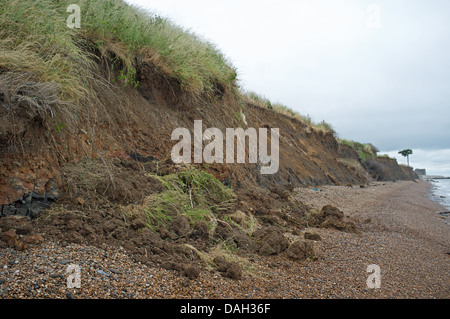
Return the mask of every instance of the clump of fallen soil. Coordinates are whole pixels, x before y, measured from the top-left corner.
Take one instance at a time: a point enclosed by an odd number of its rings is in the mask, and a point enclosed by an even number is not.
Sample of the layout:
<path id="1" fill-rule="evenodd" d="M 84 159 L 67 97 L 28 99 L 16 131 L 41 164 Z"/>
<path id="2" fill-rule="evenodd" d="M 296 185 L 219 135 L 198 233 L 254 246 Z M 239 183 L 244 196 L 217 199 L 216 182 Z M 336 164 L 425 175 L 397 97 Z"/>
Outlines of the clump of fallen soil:
<path id="1" fill-rule="evenodd" d="M 227 277 L 236 280 L 240 280 L 242 277 L 242 267 L 239 263 L 235 262 L 228 262 L 223 256 L 219 256 L 215 258 L 214 257 L 213 263 L 215 264 L 217 271 L 218 271 L 222 273 L 224 277 Z"/>
<path id="2" fill-rule="evenodd" d="M 278 228 L 274 227 L 270 227 L 257 230 L 254 234 L 255 239 L 258 243 L 258 253 L 268 256 L 275 255 L 279 254 L 287 249 L 289 243 L 287 239 L 282 232 Z"/>
<path id="3" fill-rule="evenodd" d="M 24 216 L 8 216 L 0 219 L 0 248 L 10 247 L 20 251 L 21 250 L 26 250 L 30 246 L 39 244 L 43 242 L 44 238 L 40 234 L 36 234 L 31 223 L 30 217 Z"/>
<path id="4" fill-rule="evenodd" d="M 149 227 L 149 220 L 143 208 L 141 213 L 127 213 L 129 207 L 145 208 L 146 200 L 152 196 L 160 196 L 166 189 L 160 177 L 167 176 L 182 171 L 180 167 L 169 161 L 158 162 L 152 157 L 145 157 L 134 154 L 130 159 L 117 159 L 110 162 L 90 160 L 67 166 L 63 173 L 63 181 L 60 200 L 37 219 L 1 219 L 3 232 L 3 244 L 15 240 L 25 240 L 15 236 L 40 234 L 42 239 L 79 244 L 119 246 L 124 248 L 138 261 L 145 264 L 156 263 L 169 270 L 176 270 L 190 279 L 196 279 L 204 269 L 214 268 L 224 276 L 237 280 L 242 278 L 243 268 L 238 259 L 227 261 L 223 256 L 209 257 L 212 251 L 216 251 L 219 243 L 228 249 L 224 254 L 237 254 L 269 256 L 284 254 L 289 258 L 300 262 L 316 258 L 312 241 L 301 241 L 290 243 L 285 233 L 300 233 L 307 225 L 349 231 L 354 229 L 350 223 L 343 220 L 343 213 L 333 207 L 325 207 L 311 219 L 306 218 L 310 208 L 291 196 L 293 189 L 277 187 L 269 189 L 243 187 L 235 191 L 235 200 L 220 210 L 214 210 L 213 220 L 183 215 L 176 216 L 155 227 Z M 197 200 L 192 192 L 191 205 Z M 213 198 L 215 193 L 207 196 Z"/>
<path id="5" fill-rule="evenodd" d="M 354 233 L 358 232 L 356 224 L 352 221 L 344 219 L 344 213 L 337 208 L 330 205 L 325 205 L 319 213 L 314 213 L 309 217 L 308 223 L 311 227 L 324 228 L 334 229 L 345 232 Z"/>
<path id="6" fill-rule="evenodd" d="M 313 243 L 310 241 L 306 241 L 302 240 L 300 241 L 296 241 L 292 243 L 286 251 L 286 255 L 291 259 L 297 261 L 304 261 L 308 259 L 315 259 L 316 257 L 316 252 L 315 254 Z"/>

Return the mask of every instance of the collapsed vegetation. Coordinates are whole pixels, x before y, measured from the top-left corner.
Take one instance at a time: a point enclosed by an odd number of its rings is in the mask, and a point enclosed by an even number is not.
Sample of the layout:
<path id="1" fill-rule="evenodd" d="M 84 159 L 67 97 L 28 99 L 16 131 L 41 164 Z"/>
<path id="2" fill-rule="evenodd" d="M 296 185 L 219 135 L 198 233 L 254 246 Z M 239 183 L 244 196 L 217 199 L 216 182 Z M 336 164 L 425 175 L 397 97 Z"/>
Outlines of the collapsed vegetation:
<path id="1" fill-rule="evenodd" d="M 145 163 L 133 160 L 114 160 L 107 170 L 100 160 L 87 160 L 74 165 L 69 165 L 64 169 L 65 183 L 61 198 L 43 214 L 31 221 L 27 217 L 11 216 L 0 219 L 0 227 L 5 230 L 13 229 L 18 234 L 28 235 L 44 234 L 45 240 L 53 239 L 58 241 L 100 245 L 105 244 L 122 246 L 138 261 L 145 263 L 159 263 L 162 267 L 179 271 L 193 280 L 205 269 L 215 270 L 230 278 L 240 279 L 243 274 L 259 275 L 251 261 L 255 255 L 268 256 L 283 254 L 288 258 L 301 262 L 317 259 L 312 239 L 303 239 L 302 232 L 306 227 L 329 228 L 340 231 L 357 232 L 357 226 L 349 220 L 343 220 L 344 214 L 334 207 L 328 206 L 321 211 L 315 211 L 293 197 L 292 189 L 275 188 L 268 190 L 258 188 L 234 190 L 226 186 L 211 175 L 194 167 L 177 165 L 168 160 L 163 162 L 153 161 Z"/>

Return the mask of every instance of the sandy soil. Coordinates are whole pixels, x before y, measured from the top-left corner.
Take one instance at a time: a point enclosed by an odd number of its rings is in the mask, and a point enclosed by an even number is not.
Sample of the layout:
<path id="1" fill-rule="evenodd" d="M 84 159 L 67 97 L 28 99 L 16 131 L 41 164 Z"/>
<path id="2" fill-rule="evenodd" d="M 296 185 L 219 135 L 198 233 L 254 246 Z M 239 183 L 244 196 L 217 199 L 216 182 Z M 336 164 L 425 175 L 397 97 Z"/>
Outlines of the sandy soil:
<path id="1" fill-rule="evenodd" d="M 284 254 L 274 257 L 249 257 L 250 266 L 241 281 L 225 278 L 215 271 L 204 271 L 194 282 L 176 272 L 164 270 L 158 266 L 144 265 L 135 262 L 123 249 L 111 247 L 100 248 L 52 242 L 47 242 L 22 252 L 8 248 L 0 250 L 0 298 L 321 298 L 450 298 L 450 231 L 449 227 L 436 212 L 445 210 L 426 197 L 429 187 L 429 182 L 416 182 L 374 183 L 365 188 L 355 187 L 320 187 L 318 191 L 305 188 L 296 190 L 296 196 L 306 203 L 319 209 L 324 205 L 332 204 L 357 221 L 360 234 L 345 233 L 327 229 L 311 229 L 321 235 L 322 240 L 314 243 L 320 259 L 301 263 L 290 261 Z M 65 270 L 68 264 L 78 264 L 81 269 L 81 289 L 67 289 Z M 381 288 L 374 290 L 367 287 L 367 266 L 377 264 L 381 269 Z"/>

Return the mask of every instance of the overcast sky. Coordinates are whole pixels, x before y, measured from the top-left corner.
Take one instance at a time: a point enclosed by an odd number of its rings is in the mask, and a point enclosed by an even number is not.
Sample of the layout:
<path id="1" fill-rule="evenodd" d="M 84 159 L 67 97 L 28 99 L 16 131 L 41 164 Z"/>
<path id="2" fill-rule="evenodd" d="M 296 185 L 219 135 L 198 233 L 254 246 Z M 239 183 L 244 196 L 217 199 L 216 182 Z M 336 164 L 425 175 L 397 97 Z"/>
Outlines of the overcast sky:
<path id="1" fill-rule="evenodd" d="M 340 137 L 373 144 L 391 156 L 403 148 L 411 148 L 416 152 L 411 158 L 411 165 L 417 168 L 427 168 L 430 174 L 450 174 L 450 1 L 443 0 L 247 0 L 128 0 L 126 1 L 169 18 L 174 22 L 216 44 L 237 68 L 241 87 L 265 95 L 274 102 L 280 102 L 303 114 L 308 114 L 316 121 L 324 120 L 332 124 Z M 405 159 L 399 156 L 399 162 L 406 163 Z"/>

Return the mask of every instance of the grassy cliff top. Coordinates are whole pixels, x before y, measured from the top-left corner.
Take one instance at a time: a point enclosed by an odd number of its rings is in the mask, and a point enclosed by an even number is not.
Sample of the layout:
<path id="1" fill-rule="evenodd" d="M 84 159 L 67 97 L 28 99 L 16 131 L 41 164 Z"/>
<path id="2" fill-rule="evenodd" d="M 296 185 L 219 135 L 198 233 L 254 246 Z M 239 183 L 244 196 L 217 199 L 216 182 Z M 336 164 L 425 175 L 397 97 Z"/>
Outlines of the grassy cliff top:
<path id="1" fill-rule="evenodd" d="M 198 96 L 210 93 L 218 86 L 224 88 L 232 88 L 239 98 L 260 107 L 270 109 L 298 120 L 312 128 L 329 133 L 335 134 L 331 125 L 325 122 L 314 123 L 309 116 L 304 116 L 279 103 L 274 104 L 256 93 L 240 92 L 236 83 L 237 72 L 230 62 L 213 44 L 185 29 L 176 25 L 167 19 L 128 4 L 121 0 L 80 0 L 75 3 L 80 7 L 81 28 L 68 28 L 68 18 L 73 12 L 67 8 L 74 2 L 70 0 L 0 0 L 0 98 L 11 105 L 5 108 L 12 110 L 16 102 L 26 102 L 35 112 L 58 113 L 65 119 L 76 118 L 83 104 L 90 100 L 95 100 L 95 85 L 110 85 L 98 73 L 98 65 L 108 68 L 107 72 L 116 74 L 111 80 L 130 85 L 139 86 L 138 70 L 144 65 L 149 65 L 167 78 L 176 79 L 185 92 Z"/>
<path id="2" fill-rule="evenodd" d="M 54 0 L 0 0 L 0 68 L 7 71 L 29 72 L 38 82 L 51 82 L 57 84 L 60 89 L 60 96 L 64 99 L 75 100 L 87 92 L 85 79 L 91 76 L 92 65 L 97 57 L 93 53 L 101 53 L 102 57 L 112 59 L 119 68 L 123 79 L 133 82 L 137 61 L 151 63 L 167 75 L 176 78 L 187 91 L 198 94 L 211 90 L 215 82 L 225 85 L 232 84 L 236 77 L 236 71 L 223 54 L 210 43 L 174 24 L 169 20 L 130 5 L 121 0 L 80 0 L 75 3 L 80 6 L 81 28 L 70 29 L 67 25 L 67 19 L 72 12 L 66 12 L 68 7 L 74 1 Z"/>

